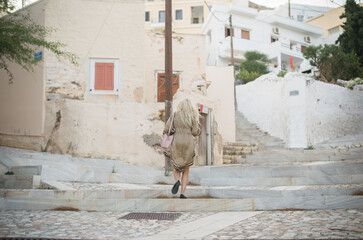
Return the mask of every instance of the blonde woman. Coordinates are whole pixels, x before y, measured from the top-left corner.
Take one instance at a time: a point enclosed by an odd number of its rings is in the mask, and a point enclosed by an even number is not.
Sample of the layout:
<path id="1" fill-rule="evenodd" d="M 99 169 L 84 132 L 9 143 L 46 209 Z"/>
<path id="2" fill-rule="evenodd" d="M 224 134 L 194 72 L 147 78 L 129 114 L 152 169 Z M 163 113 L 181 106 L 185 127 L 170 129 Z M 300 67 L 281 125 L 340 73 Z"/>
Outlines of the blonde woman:
<path id="1" fill-rule="evenodd" d="M 188 181 L 189 175 L 189 168 L 193 163 L 193 159 L 195 155 L 195 149 L 196 141 L 195 137 L 200 134 L 199 119 L 199 113 L 197 109 L 191 102 L 189 99 L 184 99 L 178 104 L 177 111 L 174 116 L 174 120 L 172 128 L 174 134 L 174 138 L 171 146 L 164 151 L 164 154 L 171 159 L 173 166 L 173 174 L 176 182 L 172 189 L 172 193 L 175 194 L 177 193 L 181 183 L 181 191 L 180 198 L 185 198 L 185 192 Z M 168 132 L 171 122 L 171 117 L 170 117 L 164 129 L 164 133 Z M 180 176 L 182 172 L 182 177 L 180 182 Z"/>

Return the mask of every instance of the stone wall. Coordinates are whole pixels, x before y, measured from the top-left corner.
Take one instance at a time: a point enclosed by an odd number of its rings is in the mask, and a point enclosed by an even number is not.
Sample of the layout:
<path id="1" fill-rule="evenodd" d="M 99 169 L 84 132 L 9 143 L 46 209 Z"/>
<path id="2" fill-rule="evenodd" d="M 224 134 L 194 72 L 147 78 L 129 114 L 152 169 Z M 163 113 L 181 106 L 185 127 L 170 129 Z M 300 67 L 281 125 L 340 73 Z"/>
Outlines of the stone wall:
<path id="1" fill-rule="evenodd" d="M 275 74 L 268 74 L 263 76 L 248 84 L 237 86 L 237 94 L 238 110 L 243 113 L 248 120 L 256 124 L 263 130 L 268 132 L 272 135 L 283 139 L 289 147 L 304 147 L 346 135 L 362 134 L 363 132 L 363 92 L 361 91 L 352 91 L 339 86 L 316 81 L 307 75 L 294 73 L 287 73 L 284 78 L 277 77 Z"/>

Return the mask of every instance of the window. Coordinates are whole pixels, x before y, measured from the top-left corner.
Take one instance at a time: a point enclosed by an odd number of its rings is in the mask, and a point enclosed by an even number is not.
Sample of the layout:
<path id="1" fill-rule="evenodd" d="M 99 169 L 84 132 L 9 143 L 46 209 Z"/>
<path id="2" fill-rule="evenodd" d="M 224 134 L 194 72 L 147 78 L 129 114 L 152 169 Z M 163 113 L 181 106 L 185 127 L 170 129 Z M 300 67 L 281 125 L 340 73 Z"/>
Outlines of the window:
<path id="1" fill-rule="evenodd" d="M 161 72 L 157 73 L 157 102 L 165 102 L 165 73 L 159 73 Z M 172 93 L 173 97 L 174 95 L 177 91 L 179 87 L 179 81 L 180 79 L 179 74 L 175 74 L 175 72 L 172 76 Z"/>
<path id="2" fill-rule="evenodd" d="M 191 9 L 191 23 L 194 24 L 200 24 L 204 22 L 203 10 L 203 6 L 192 6 Z"/>
<path id="3" fill-rule="evenodd" d="M 119 80 L 118 74 L 119 64 L 117 59 L 91 59 L 90 88 L 90 92 L 93 94 L 118 94 L 118 78 Z"/>
<path id="4" fill-rule="evenodd" d="M 183 10 L 181 9 L 179 9 L 175 11 L 175 20 L 183 20 Z"/>
<path id="5" fill-rule="evenodd" d="M 150 11 L 146 11 L 145 14 L 145 22 L 150 22 Z"/>
<path id="6" fill-rule="evenodd" d="M 333 35 L 334 34 L 339 33 L 339 26 L 335 27 L 331 29 L 328 30 L 329 34 L 329 35 Z"/>
<path id="7" fill-rule="evenodd" d="M 250 40 L 250 31 L 246 30 L 242 30 L 242 36 L 241 34 L 243 40 L 244 39 Z"/>
<path id="8" fill-rule="evenodd" d="M 230 28 L 225 27 L 225 37 L 227 37 L 231 35 L 231 33 Z M 232 35 L 234 38 L 234 30 L 232 27 Z"/>
<path id="9" fill-rule="evenodd" d="M 165 21 L 165 11 L 159 11 L 159 23 L 164 23 Z"/>
<path id="10" fill-rule="evenodd" d="M 301 22 L 304 20 L 304 16 L 302 15 L 297 15 L 297 20 Z"/>
<path id="11" fill-rule="evenodd" d="M 290 42 L 290 50 L 295 50 L 296 47 L 296 43 L 292 42 Z"/>
<path id="12" fill-rule="evenodd" d="M 271 43 L 275 42 L 279 40 L 278 37 L 274 36 L 271 36 Z"/>

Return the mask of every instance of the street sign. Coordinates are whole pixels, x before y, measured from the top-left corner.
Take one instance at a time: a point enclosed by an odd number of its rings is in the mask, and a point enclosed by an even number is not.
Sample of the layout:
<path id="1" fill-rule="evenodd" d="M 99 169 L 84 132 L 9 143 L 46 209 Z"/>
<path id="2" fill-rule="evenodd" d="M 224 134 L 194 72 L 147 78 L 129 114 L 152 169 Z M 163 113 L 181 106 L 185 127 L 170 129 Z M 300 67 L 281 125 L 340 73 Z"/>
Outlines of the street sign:
<path id="1" fill-rule="evenodd" d="M 37 61 L 41 61 L 42 59 L 42 51 L 35 53 L 34 56 L 34 60 Z"/>

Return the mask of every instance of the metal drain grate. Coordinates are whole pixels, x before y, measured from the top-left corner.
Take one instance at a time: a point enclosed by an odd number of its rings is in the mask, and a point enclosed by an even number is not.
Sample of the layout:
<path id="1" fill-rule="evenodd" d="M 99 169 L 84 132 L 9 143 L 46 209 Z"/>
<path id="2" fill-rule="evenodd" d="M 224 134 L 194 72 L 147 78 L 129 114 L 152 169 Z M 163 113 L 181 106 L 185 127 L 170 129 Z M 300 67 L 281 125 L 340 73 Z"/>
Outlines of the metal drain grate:
<path id="1" fill-rule="evenodd" d="M 142 219 L 155 220 L 167 220 L 171 221 L 177 219 L 180 215 L 181 217 L 181 213 L 130 213 L 118 219 L 136 220 Z"/>

